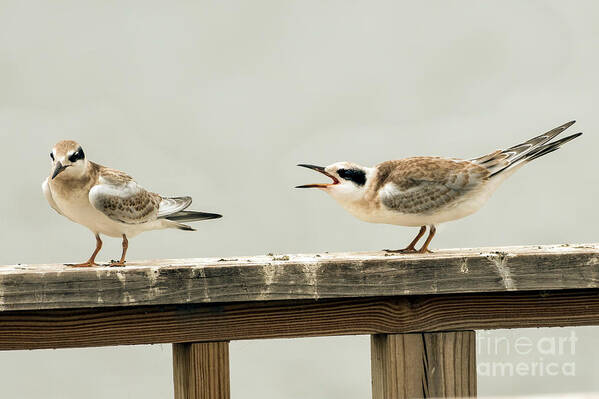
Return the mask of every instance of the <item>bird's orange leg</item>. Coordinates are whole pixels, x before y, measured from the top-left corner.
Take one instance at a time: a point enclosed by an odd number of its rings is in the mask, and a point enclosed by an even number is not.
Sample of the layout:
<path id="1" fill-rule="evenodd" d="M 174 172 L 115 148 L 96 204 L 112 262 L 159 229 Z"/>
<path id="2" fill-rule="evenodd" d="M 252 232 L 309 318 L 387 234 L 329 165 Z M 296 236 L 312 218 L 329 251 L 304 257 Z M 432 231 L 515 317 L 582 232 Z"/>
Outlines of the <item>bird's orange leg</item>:
<path id="1" fill-rule="evenodd" d="M 426 240 L 424 244 L 420 249 L 418 252 L 421 253 L 433 253 L 428 248 L 429 245 L 436 232 L 436 228 L 433 224 L 430 227 L 429 235 Z"/>
<path id="2" fill-rule="evenodd" d="M 102 247 L 102 242 L 98 233 L 95 235 L 96 241 L 96 247 L 93 253 L 87 262 L 82 263 L 78 264 L 68 264 L 65 266 L 74 267 L 86 267 L 99 266 L 95 263 L 95 259 Z"/>
<path id="3" fill-rule="evenodd" d="M 417 252 L 415 248 L 415 246 L 422 237 L 424 234 L 426 230 L 426 226 L 421 226 L 419 233 L 417 235 L 407 247 L 403 249 L 397 250 L 387 250 L 389 249 L 384 250 L 385 252 L 396 253 L 413 253 Z"/>
<path id="4" fill-rule="evenodd" d="M 109 266 L 114 267 L 124 266 L 126 261 L 125 260 L 128 247 L 128 242 L 127 238 L 125 234 L 122 235 L 123 238 L 122 245 L 122 255 L 120 261 L 116 262 L 111 262 Z"/>

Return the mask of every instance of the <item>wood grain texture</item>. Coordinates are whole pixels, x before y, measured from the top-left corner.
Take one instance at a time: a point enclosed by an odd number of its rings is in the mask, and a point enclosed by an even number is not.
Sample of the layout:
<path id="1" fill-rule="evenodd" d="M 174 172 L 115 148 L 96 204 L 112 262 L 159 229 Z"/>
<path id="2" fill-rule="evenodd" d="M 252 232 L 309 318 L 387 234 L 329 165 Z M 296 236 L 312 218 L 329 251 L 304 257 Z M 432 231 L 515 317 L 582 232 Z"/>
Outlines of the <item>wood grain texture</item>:
<path id="1" fill-rule="evenodd" d="M 207 343 L 187 343 L 173 344 L 173 371 L 175 399 L 230 399 L 229 352 L 229 342 L 209 342 Z"/>
<path id="2" fill-rule="evenodd" d="M 206 304 L 59 310 L 0 312 L 0 350 L 86 347 L 144 344 L 223 341 L 249 339 L 350 335 L 360 335 L 514 328 L 599 325 L 599 289 L 585 289 L 568 291 L 514 292 L 373 298 L 338 299 L 334 300 L 254 302 L 230 304 Z"/>
<path id="3" fill-rule="evenodd" d="M 97 267 L 76 269 L 60 265 L 21 265 L 0 267 L 0 311 L 80 308 L 201 303 L 219 303 L 361 297 L 539 290 L 555 290 L 599 287 L 599 247 L 595 245 L 549 246 L 443 250 L 433 254 L 411 254 L 357 253 L 243 257 L 232 259 L 201 259 L 131 262 L 124 268 Z"/>
<path id="4" fill-rule="evenodd" d="M 374 399 L 438 398 L 459 397 L 476 397 L 476 386 L 475 331 L 452 332 L 401 334 L 378 334 L 371 337 L 372 390 Z"/>

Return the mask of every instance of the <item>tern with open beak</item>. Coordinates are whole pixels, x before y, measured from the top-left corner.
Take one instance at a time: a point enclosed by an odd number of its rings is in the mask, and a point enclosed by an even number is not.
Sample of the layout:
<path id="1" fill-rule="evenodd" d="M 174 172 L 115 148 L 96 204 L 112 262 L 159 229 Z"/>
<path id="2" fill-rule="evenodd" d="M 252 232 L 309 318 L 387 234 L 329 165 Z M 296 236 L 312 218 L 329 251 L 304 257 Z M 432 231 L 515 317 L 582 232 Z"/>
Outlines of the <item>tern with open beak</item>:
<path id="1" fill-rule="evenodd" d="M 501 183 L 522 166 L 533 160 L 556 150 L 583 133 L 577 133 L 559 140 L 551 141 L 575 122 L 572 121 L 518 145 L 473 159 L 463 160 L 438 157 L 416 157 L 384 162 L 374 167 L 366 167 L 348 162 L 339 162 L 326 167 L 303 164 L 297 165 L 320 172 L 333 180 L 329 183 L 300 185 L 296 188 L 318 188 L 332 196 L 343 208 L 356 217 L 367 222 L 420 227 L 418 234 L 406 248 L 389 252 L 409 253 L 414 252 L 427 253 L 438 224 L 459 219 L 472 214 L 482 207 Z M 418 251 L 416 245 L 426 232 L 426 226 L 430 226 L 429 235 Z"/>
<path id="2" fill-rule="evenodd" d="M 195 230 L 183 222 L 188 222 L 219 218 L 218 214 L 191 211 L 186 210 L 192 202 L 191 197 L 165 198 L 155 193 L 147 191 L 139 185 L 128 175 L 120 171 L 102 166 L 88 160 L 79 144 L 73 141 L 61 141 L 54 146 L 50 154 L 52 168 L 49 176 L 42 184 L 42 190 L 51 207 L 57 212 L 71 220 L 88 228 L 94 233 L 96 240 L 96 247 L 89 260 L 83 263 L 69 266 L 87 267 L 96 265 L 95 259 L 102 246 L 100 234 L 122 238 L 122 254 L 120 260 L 109 264 L 113 266 L 124 266 L 128 244 L 128 239 L 146 231 L 169 228 L 191 231 Z"/>

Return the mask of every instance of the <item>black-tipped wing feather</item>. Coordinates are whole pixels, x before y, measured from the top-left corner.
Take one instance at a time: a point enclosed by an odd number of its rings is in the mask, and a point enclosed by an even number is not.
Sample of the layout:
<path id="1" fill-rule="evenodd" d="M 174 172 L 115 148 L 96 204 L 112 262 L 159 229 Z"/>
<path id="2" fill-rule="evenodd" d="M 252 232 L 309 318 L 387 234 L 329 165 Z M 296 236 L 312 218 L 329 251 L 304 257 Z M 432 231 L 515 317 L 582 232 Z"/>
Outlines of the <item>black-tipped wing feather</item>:
<path id="1" fill-rule="evenodd" d="M 470 160 L 474 163 L 484 167 L 492 174 L 488 177 L 493 177 L 518 165 L 540 157 L 554 151 L 567 142 L 581 135 L 581 133 L 569 136 L 563 139 L 551 142 L 554 138 L 575 123 L 575 121 L 571 121 L 534 138 L 504 150 L 499 150 L 489 154 Z"/>
<path id="2" fill-rule="evenodd" d="M 559 140 L 549 143 L 537 148 L 532 152 L 527 155 L 527 160 L 533 160 L 556 150 L 560 148 L 564 144 L 582 135 L 582 133 L 578 133 L 571 135 Z"/>
<path id="3" fill-rule="evenodd" d="M 174 214 L 169 215 L 163 218 L 168 220 L 180 222 L 188 222 L 206 220 L 221 218 L 223 215 L 212 213 L 201 212 L 193 211 L 181 211 Z"/>

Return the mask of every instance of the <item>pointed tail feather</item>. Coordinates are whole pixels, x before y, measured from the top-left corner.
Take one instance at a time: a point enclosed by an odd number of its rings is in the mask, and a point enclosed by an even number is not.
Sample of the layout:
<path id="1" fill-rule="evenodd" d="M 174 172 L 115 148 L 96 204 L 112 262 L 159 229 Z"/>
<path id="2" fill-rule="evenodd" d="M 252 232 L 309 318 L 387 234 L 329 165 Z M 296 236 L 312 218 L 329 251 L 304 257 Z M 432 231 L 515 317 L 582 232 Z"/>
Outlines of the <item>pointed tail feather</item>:
<path id="1" fill-rule="evenodd" d="M 196 229 L 192 228 L 192 227 L 182 223 L 177 223 L 172 226 L 180 230 L 187 231 L 197 231 Z"/>

